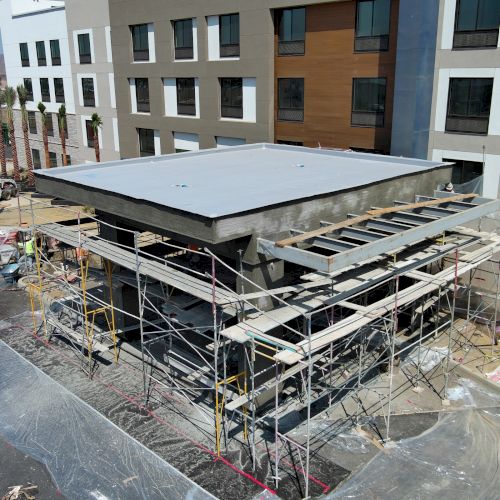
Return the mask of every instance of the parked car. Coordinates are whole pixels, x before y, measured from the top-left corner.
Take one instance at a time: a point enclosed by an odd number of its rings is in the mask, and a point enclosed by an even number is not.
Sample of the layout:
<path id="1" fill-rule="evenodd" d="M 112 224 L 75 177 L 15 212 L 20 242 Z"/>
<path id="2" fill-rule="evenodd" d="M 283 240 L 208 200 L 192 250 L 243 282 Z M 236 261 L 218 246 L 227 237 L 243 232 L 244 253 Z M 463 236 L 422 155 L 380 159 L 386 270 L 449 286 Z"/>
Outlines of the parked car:
<path id="1" fill-rule="evenodd" d="M 18 196 L 18 187 L 16 182 L 12 179 L 4 178 L 0 178 L 0 200 L 8 200 L 12 197 Z"/>

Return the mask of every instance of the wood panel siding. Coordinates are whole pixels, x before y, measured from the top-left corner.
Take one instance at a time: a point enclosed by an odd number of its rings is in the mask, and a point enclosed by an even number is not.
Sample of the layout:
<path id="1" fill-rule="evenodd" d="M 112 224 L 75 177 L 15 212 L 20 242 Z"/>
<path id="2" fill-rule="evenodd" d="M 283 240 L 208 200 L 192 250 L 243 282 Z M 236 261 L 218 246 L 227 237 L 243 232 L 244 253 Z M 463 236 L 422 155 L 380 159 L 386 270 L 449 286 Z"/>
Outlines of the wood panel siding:
<path id="1" fill-rule="evenodd" d="M 399 0 L 392 0 L 389 42 L 389 50 L 384 52 L 354 53 L 356 14 L 356 2 L 352 0 L 327 4 L 317 4 L 306 7 L 305 56 L 277 56 L 278 35 L 276 31 L 275 40 L 275 140 L 303 142 L 305 146 L 316 147 L 320 145 L 324 147 L 373 149 L 389 153 L 390 147 L 396 51 Z M 352 91 L 353 79 L 361 77 L 383 77 L 387 79 L 384 126 L 379 128 L 351 126 Z M 277 84 L 278 78 L 304 78 L 304 121 L 299 123 L 279 121 L 277 114 L 278 93 Z"/>

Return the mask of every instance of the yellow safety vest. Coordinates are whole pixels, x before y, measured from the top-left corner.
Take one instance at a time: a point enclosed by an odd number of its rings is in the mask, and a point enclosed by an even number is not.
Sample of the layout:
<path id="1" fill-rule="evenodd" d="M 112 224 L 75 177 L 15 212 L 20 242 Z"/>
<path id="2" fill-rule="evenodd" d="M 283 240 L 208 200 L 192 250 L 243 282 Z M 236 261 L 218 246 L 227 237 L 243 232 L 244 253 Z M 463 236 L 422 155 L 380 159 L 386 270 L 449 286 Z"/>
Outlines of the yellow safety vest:
<path id="1" fill-rule="evenodd" d="M 26 255 L 34 255 L 35 253 L 35 243 L 33 238 L 26 242 Z"/>

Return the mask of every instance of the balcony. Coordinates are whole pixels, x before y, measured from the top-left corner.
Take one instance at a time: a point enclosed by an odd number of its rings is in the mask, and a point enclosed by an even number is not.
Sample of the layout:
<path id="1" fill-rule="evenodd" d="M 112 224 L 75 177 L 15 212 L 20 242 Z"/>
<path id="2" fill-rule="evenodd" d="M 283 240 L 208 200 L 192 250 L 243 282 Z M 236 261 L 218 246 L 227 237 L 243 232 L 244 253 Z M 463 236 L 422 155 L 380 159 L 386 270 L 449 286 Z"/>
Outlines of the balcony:
<path id="1" fill-rule="evenodd" d="M 221 58 L 232 57 L 239 57 L 240 55 L 240 45 L 238 44 L 226 44 L 222 45 L 221 43 L 220 48 L 220 56 Z"/>
<path id="2" fill-rule="evenodd" d="M 305 40 L 299 40 L 295 41 L 278 41 L 278 55 L 282 56 L 295 55 L 304 55 L 305 51 Z"/>
<path id="3" fill-rule="evenodd" d="M 278 111 L 278 120 L 282 121 L 303 122 L 304 120 L 304 110 L 301 108 L 279 108 Z"/>
<path id="4" fill-rule="evenodd" d="M 175 58 L 176 60 L 180 60 L 193 59 L 193 47 L 183 47 L 177 48 L 176 46 L 175 51 Z"/>
<path id="5" fill-rule="evenodd" d="M 351 126 L 380 127 L 384 127 L 384 112 L 367 112 L 353 111 L 351 115 Z"/>
<path id="6" fill-rule="evenodd" d="M 355 52 L 376 52 L 387 51 L 389 47 L 389 35 L 381 35 L 379 36 L 375 36 L 359 37 L 355 38 L 355 46 L 354 48 Z"/>
<path id="7" fill-rule="evenodd" d="M 447 116 L 446 121 L 445 131 L 450 132 L 466 134 L 487 135 L 488 133 L 489 117 L 463 117 Z"/>
<path id="8" fill-rule="evenodd" d="M 489 48 L 493 48 L 497 47 L 498 39 L 498 29 L 491 30 L 463 31 L 455 31 L 453 41 L 453 49 L 466 49 Z"/>

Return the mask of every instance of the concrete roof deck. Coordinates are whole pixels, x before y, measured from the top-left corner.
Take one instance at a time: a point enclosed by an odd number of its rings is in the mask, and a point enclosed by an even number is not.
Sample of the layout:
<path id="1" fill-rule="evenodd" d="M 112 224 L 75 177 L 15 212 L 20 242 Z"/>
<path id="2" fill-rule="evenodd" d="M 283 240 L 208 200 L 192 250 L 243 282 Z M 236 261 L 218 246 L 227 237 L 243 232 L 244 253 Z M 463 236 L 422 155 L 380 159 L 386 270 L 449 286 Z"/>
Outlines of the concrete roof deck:
<path id="1" fill-rule="evenodd" d="M 142 201 L 207 218 L 214 219 L 281 204 L 365 186 L 391 179 L 420 173 L 449 165 L 445 163 L 361 153 L 326 150 L 276 144 L 253 144 L 222 149 L 166 155 L 157 157 L 140 158 L 97 164 L 90 164 L 35 171 L 36 175 L 40 180 L 53 180 L 79 187 Z"/>

